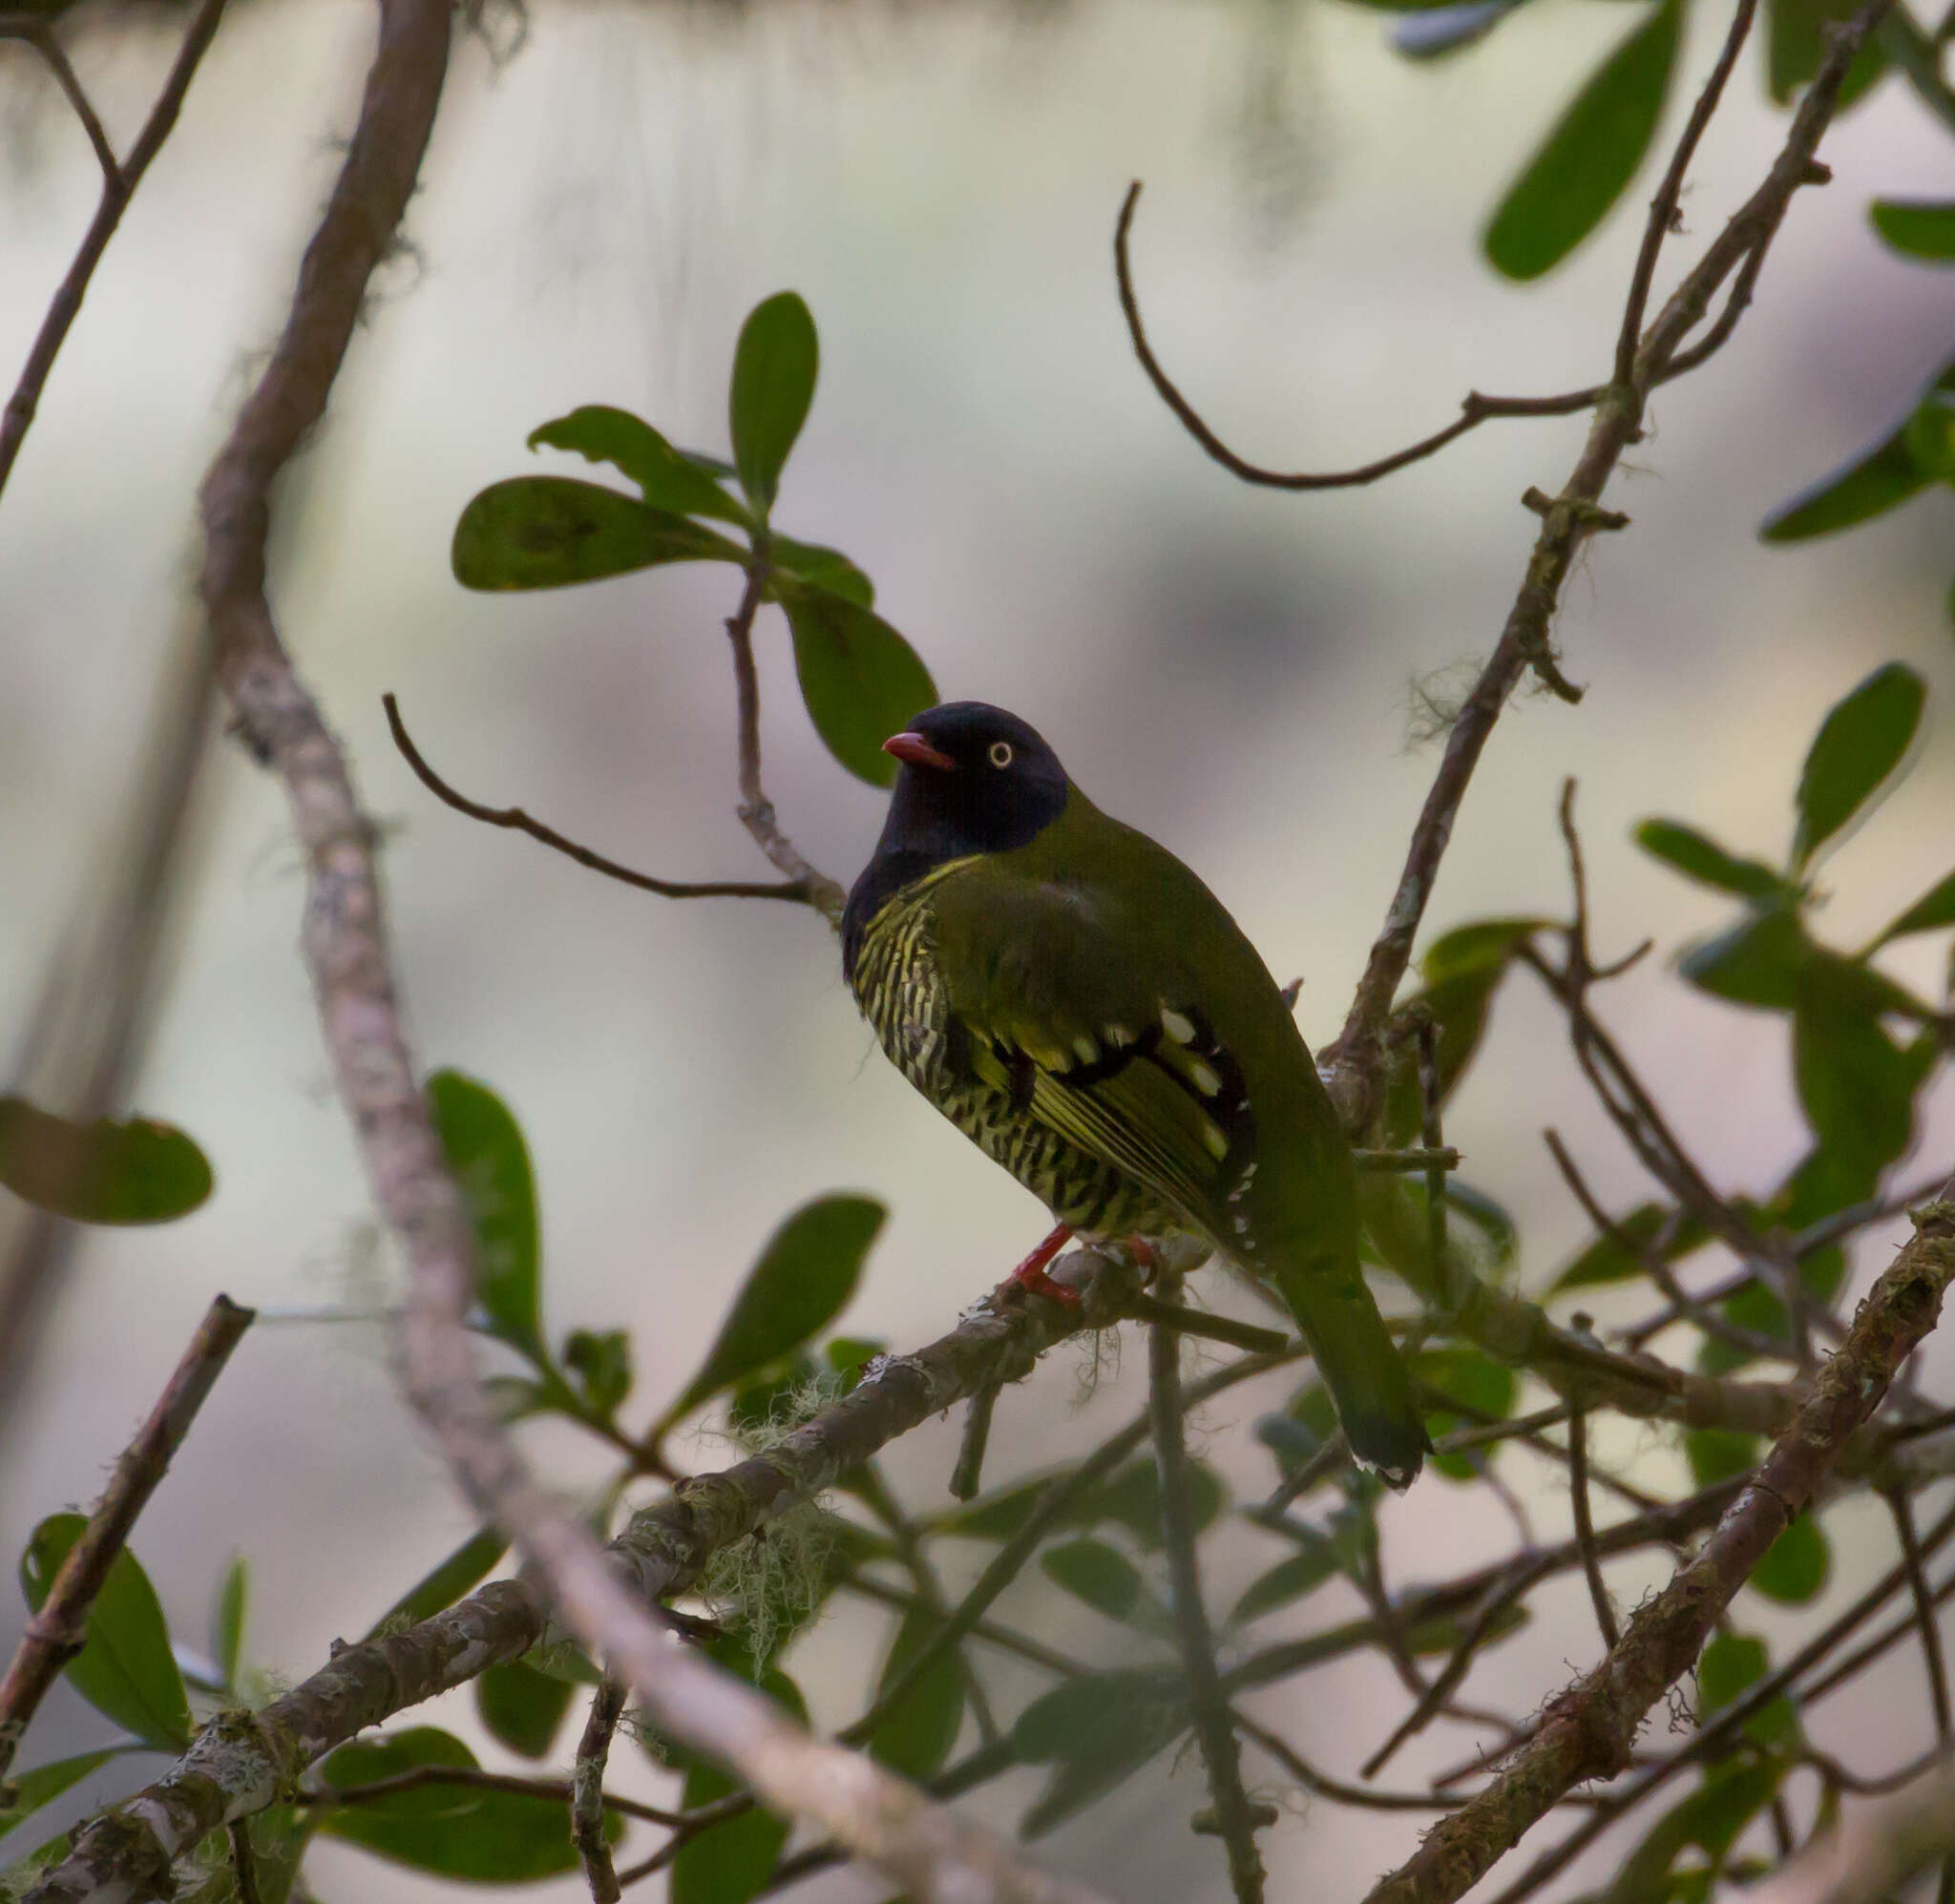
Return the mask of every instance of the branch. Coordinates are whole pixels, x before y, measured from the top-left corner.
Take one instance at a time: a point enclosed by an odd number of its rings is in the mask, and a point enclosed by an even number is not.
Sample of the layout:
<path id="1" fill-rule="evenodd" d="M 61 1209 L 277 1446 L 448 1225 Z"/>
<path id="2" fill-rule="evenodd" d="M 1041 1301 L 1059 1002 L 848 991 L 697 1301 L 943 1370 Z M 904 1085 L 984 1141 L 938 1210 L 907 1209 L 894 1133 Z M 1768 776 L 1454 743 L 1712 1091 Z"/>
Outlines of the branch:
<path id="1" fill-rule="evenodd" d="M 1649 1710 L 1692 1663 L 1729 1601 L 1792 1517 L 1806 1506 L 1854 1431 L 1873 1414 L 1899 1368 L 1937 1321 L 1945 1287 L 1955 1272 L 1955 1203 L 1939 1203 L 1919 1213 L 1917 1232 L 1862 1303 L 1844 1345 L 1823 1367 L 1807 1402 L 1698 1554 L 1656 1599 L 1645 1605 L 1603 1663 L 1552 1704 L 1537 1735 L 1467 1808 L 1438 1825 L 1410 1862 L 1372 1891 L 1366 1904 L 1453 1904 L 1575 1785 L 1626 1768 L 1633 1741 Z"/>
<path id="2" fill-rule="evenodd" d="M 765 530 L 755 530 L 752 538 L 752 553 L 741 602 L 725 624 L 733 655 L 736 687 L 740 806 L 739 816 L 767 857 L 789 881 L 799 884 L 807 900 L 838 930 L 847 897 L 840 886 L 811 867 L 782 829 L 761 782 L 758 676 L 751 642 L 752 626 L 767 587 L 769 571 L 767 539 Z"/>
<path id="3" fill-rule="evenodd" d="M 476 802 L 459 792 L 431 766 L 407 730 L 393 693 L 383 694 L 382 701 L 395 745 L 424 785 L 447 806 L 483 824 L 520 831 L 590 869 L 632 887 L 673 898 L 719 896 L 767 898 L 813 903 L 806 878 L 773 884 L 743 882 L 673 882 L 633 870 L 566 838 L 518 806 L 494 808 Z"/>
<path id="4" fill-rule="evenodd" d="M 1622 519 L 1599 509 L 1599 498 L 1626 449 L 1640 438 L 1647 391 L 1690 367 L 1680 347 L 1733 270 L 1743 268 L 1726 315 L 1733 325 L 1771 243 L 1795 191 L 1824 177 L 1812 156 L 1832 115 L 1847 65 L 1892 1 L 1868 0 L 1848 25 L 1837 31 L 1767 178 L 1692 268 L 1641 337 L 1629 378 L 1617 380 L 1595 394 L 1593 418 L 1582 454 L 1557 497 L 1540 500 L 1543 524 L 1502 635 L 1452 727 L 1440 764 L 1420 813 L 1382 931 L 1375 942 L 1341 1035 L 1320 1057 L 1319 1067 L 1348 1120 L 1360 1128 L 1369 1121 L 1383 1074 L 1382 1036 L 1463 796 L 1494 722 L 1529 667 L 1563 699 L 1576 696 L 1555 670 L 1549 631 L 1563 587 L 1580 546 L 1599 528 L 1621 526 Z M 1707 96 L 1713 106 L 1734 50 L 1730 40 L 1686 130 L 1685 145 L 1694 146 Z M 1640 262 L 1625 318 L 1643 277 Z"/>
<path id="5" fill-rule="evenodd" d="M 1575 1538 L 1582 1553 L 1584 1573 L 1604 1646 L 1612 1651 L 1621 1642 L 1615 1613 L 1602 1573 L 1596 1547 L 1588 1490 L 1585 1412 L 1578 1406 L 1571 1409 L 1568 1425 L 1569 1484 Z"/>
<path id="6" fill-rule="evenodd" d="M 186 1755 L 118 1811 L 83 1829 L 68 1859 L 31 1894 L 34 1904 L 77 1904 L 137 1871 L 160 1867 L 221 1824 L 276 1804 L 304 1768 L 361 1730 L 472 1680 L 488 1667 L 519 1658 L 545 1638 L 549 1610 L 527 1580 L 493 1580 L 457 1604 L 397 1635 L 340 1648 L 328 1663 L 242 1726 L 207 1727 Z M 717 1552 L 746 1538 L 797 1502 L 818 1495 L 887 1444 L 972 1394 L 1026 1376 L 1050 1347 L 1081 1331 L 1117 1322 L 1138 1286 L 1138 1270 L 1125 1252 L 1080 1249 L 1054 1266 L 1053 1274 L 1082 1291 L 1078 1308 L 1043 1302 L 975 1308 L 952 1332 L 912 1354 L 890 1357 L 846 1396 L 767 1451 L 719 1473 L 691 1477 L 638 1516 L 609 1549 L 610 1563 L 645 1603 L 689 1592 Z M 1197 1398 L 1276 1365 L 1285 1358 L 1249 1358 L 1191 1390 Z M 960 1629 L 961 1607 L 936 1638 L 972 1630 L 982 1608 Z M 1105 1465 L 1110 1470 L 1137 1445 L 1145 1425 Z"/>
<path id="7" fill-rule="evenodd" d="M 1474 390 L 1462 400 L 1461 417 L 1424 439 L 1375 461 L 1345 471 L 1325 473 L 1279 472 L 1255 465 L 1238 455 L 1214 432 L 1163 368 L 1147 339 L 1133 281 L 1129 252 L 1130 231 L 1143 185 L 1136 179 L 1129 186 L 1115 227 L 1114 256 L 1120 302 L 1135 354 L 1157 393 L 1207 454 L 1237 478 L 1251 485 L 1298 492 L 1365 486 L 1433 454 L 1491 417 L 1558 417 L 1591 408 L 1604 392 L 1598 387 L 1542 398 L 1488 397 Z"/>
<path id="8" fill-rule="evenodd" d="M 0 1685 L 0 1784 L 29 1722 L 63 1665 L 81 1648 L 90 1610 L 132 1529 L 254 1313 L 221 1295 L 214 1302 L 146 1421 L 117 1461 L 109 1483 L 80 1537 L 65 1558 L 39 1610 L 31 1618 Z"/>
<path id="9" fill-rule="evenodd" d="M 1171 1321 L 1155 1320 L 1149 1330 L 1149 1414 L 1159 1471 L 1163 1538 L 1168 1571 L 1171 1608 L 1195 1733 L 1208 1772 L 1215 1828 L 1226 1845 L 1231 1887 L 1238 1904 L 1262 1904 L 1266 1877 L 1254 1837 L 1257 1822 L 1242 1782 L 1239 1747 L 1227 1699 L 1222 1691 L 1212 1634 L 1203 1602 L 1196 1545 L 1198 1530 L 1189 1494 L 1180 1364 L 1181 1337 Z M 1180 1276 L 1164 1271 L 1164 1299 L 1171 1304 L 1180 1296 Z"/>
<path id="10" fill-rule="evenodd" d="M 612 1739 L 624 1708 L 626 1689 L 621 1682 L 607 1673 L 595 1692 L 576 1756 L 570 1808 L 572 1835 L 585 1873 L 594 1904 L 618 1904 L 622 1893 L 605 1834 L 603 1780 Z"/>
<path id="11" fill-rule="evenodd" d="M 95 269 L 141 179 L 175 125 L 195 73 L 217 30 L 225 0 L 201 0 L 153 109 L 125 161 L 118 166 L 78 86 L 71 86 L 72 73 L 45 23 L 32 34 L 72 99 L 102 164 L 104 180 L 97 210 L 68 272 L 51 303 L 19 380 L 0 419 L 0 488 L 3 492 L 55 360 L 79 311 Z"/>

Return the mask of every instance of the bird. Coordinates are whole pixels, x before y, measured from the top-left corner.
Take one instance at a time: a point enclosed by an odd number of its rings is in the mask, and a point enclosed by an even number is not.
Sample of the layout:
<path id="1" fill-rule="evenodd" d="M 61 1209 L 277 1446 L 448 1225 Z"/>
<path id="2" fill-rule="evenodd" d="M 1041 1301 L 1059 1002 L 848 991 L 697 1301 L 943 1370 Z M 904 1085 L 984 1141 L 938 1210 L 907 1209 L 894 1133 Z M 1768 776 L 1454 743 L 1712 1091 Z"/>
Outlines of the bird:
<path id="1" fill-rule="evenodd" d="M 1356 1166 L 1336 1114 L 1284 996 L 1251 942 L 1198 876 L 1156 841 L 1102 812 L 1071 781 L 1052 748 L 1022 718 L 979 701 L 929 707 L 881 744 L 899 764 L 879 843 L 845 905 L 844 976 L 889 1059 L 934 1106 L 1050 1208 L 1057 1226 L 1010 1279 L 1041 1293 L 1068 1295 L 1043 1269 L 1071 1233 L 1101 1240 L 1194 1234 L 1275 1289 L 1290 1310 L 1336 1407 L 1353 1455 L 1398 1489 L 1411 1484 L 1430 1446 L 1410 1375 L 1359 1269 Z"/>

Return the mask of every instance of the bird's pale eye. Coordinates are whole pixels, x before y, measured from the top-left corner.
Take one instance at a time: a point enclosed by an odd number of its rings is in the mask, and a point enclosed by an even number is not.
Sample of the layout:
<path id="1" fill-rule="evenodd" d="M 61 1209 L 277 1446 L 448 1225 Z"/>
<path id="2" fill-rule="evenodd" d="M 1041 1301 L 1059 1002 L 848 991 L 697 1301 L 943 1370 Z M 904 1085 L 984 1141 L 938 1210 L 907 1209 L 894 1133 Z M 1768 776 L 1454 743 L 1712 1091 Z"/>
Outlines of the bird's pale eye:
<path id="1" fill-rule="evenodd" d="M 1014 751 L 1010 743 L 1001 740 L 992 743 L 988 751 L 988 758 L 994 766 L 1001 769 L 1009 766 L 1014 759 Z"/>

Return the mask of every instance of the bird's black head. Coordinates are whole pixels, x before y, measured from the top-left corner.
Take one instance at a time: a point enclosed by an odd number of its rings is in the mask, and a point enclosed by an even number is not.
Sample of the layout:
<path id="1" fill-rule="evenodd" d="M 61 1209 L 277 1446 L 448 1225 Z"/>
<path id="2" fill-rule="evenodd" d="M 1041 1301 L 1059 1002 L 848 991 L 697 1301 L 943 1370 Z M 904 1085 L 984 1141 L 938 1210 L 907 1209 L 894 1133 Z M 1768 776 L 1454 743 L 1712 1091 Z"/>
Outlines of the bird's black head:
<path id="1" fill-rule="evenodd" d="M 980 702 L 963 701 L 929 708 L 883 744 L 901 764 L 877 851 L 851 892 L 844 924 L 845 964 L 851 968 L 862 931 L 888 898 L 938 865 L 976 853 L 1002 851 L 1025 845 L 1064 811 L 1071 784 L 1054 752 L 1028 723 L 1009 712 Z"/>

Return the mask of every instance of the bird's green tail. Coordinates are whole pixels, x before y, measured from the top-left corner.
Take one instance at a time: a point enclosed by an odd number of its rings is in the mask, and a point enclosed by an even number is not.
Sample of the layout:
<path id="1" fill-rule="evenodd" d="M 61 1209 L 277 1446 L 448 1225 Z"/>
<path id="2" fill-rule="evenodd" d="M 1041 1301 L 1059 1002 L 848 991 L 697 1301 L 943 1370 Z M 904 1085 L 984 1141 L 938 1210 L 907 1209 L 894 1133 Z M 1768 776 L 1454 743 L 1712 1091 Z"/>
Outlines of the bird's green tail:
<path id="1" fill-rule="evenodd" d="M 1276 1279 L 1330 1392 L 1355 1456 L 1400 1490 L 1415 1478 L 1431 1445 L 1419 1414 L 1410 1370 L 1393 1340 L 1358 1270 L 1330 1259 L 1305 1263 L 1300 1275 Z"/>

